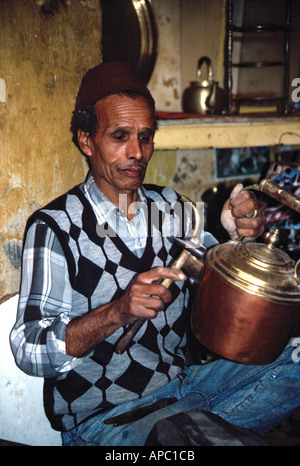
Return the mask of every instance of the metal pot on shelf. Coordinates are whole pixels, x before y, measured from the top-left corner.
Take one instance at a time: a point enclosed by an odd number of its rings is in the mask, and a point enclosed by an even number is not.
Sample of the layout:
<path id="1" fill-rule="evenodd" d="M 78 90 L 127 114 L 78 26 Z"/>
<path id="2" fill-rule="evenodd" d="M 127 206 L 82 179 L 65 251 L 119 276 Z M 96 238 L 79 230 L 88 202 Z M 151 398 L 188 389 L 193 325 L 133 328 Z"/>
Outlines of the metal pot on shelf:
<path id="1" fill-rule="evenodd" d="M 190 82 L 190 87 L 184 90 L 182 104 L 184 112 L 196 114 L 220 114 L 227 109 L 227 96 L 225 90 L 219 87 L 218 82 L 213 80 L 212 64 L 209 57 L 204 56 L 199 59 L 198 64 L 195 81 Z M 205 64 L 207 68 L 207 76 L 203 78 L 203 68 Z"/>

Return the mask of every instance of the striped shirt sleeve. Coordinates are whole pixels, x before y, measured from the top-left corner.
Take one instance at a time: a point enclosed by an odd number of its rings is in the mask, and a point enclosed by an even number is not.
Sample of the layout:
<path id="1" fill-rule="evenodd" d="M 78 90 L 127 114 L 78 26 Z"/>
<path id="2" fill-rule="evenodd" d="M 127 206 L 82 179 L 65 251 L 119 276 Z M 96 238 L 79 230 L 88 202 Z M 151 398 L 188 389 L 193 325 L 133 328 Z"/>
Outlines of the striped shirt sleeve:
<path id="1" fill-rule="evenodd" d="M 69 279 L 67 264 L 60 243 L 52 230 L 47 225 L 40 221 L 36 221 L 28 230 L 23 250 L 22 275 L 21 285 L 16 324 L 13 328 L 10 337 L 11 346 L 17 365 L 25 372 L 30 375 L 45 377 L 57 377 L 67 372 L 80 363 L 83 358 L 74 358 L 66 354 L 65 341 L 65 334 L 67 326 L 71 319 L 70 314 L 72 303 L 72 291 Z"/>

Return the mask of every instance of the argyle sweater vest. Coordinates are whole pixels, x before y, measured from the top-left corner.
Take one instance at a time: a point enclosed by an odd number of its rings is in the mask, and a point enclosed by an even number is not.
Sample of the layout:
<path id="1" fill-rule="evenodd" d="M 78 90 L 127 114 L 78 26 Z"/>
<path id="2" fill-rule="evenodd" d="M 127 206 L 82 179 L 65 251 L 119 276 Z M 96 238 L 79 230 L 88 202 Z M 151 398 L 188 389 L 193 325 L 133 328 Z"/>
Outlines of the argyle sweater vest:
<path id="1" fill-rule="evenodd" d="M 148 320 L 138 332 L 128 349 L 122 354 L 116 354 L 113 347 L 124 331 L 122 327 L 96 346 L 91 354 L 83 358 L 81 363 L 65 375 L 54 379 L 45 379 L 44 390 L 44 401 L 46 413 L 54 429 L 63 431 L 71 429 L 90 417 L 113 407 L 122 402 L 134 399 L 149 394 L 175 377 L 184 365 L 184 351 L 186 344 L 185 330 L 190 322 L 191 294 L 189 279 L 184 282 L 173 282 L 170 288 L 173 298 L 172 302 L 152 320 Z M 29 223 L 39 218 L 52 228 L 60 241 L 68 264 L 70 280 L 73 289 L 71 319 L 81 316 L 104 304 L 120 297 L 135 275 L 157 266 L 168 266 L 179 253 L 178 247 L 162 232 L 165 210 L 170 213 L 169 206 L 177 202 L 178 196 L 171 188 L 161 188 L 151 185 L 144 185 L 149 212 L 156 217 L 156 225 L 148 218 L 148 233 L 146 246 L 142 257 L 138 258 L 123 242 L 116 234 L 99 235 L 99 228 L 94 212 L 79 185 L 33 215 Z M 101 231 L 109 230 L 106 225 L 101 225 Z"/>

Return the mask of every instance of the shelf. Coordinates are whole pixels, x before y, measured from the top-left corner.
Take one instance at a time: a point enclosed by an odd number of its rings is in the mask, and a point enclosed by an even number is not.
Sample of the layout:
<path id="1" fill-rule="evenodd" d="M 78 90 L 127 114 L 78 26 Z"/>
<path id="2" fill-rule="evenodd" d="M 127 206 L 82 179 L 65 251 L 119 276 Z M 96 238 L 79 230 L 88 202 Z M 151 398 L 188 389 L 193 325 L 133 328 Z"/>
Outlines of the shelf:
<path id="1" fill-rule="evenodd" d="M 248 97 L 239 97 L 239 95 L 237 95 L 234 100 L 236 102 L 250 102 L 248 101 L 260 103 L 265 102 L 275 102 L 284 101 L 284 98 L 280 96 L 272 97 L 250 96 Z"/>
<path id="2" fill-rule="evenodd" d="M 268 3 L 267 7 L 269 8 L 267 17 L 264 13 L 260 17 L 260 10 L 255 8 L 254 3 L 244 1 L 243 19 L 250 18 L 249 22 L 252 23 L 257 20 L 257 24 L 236 26 L 234 12 L 237 0 L 226 0 L 226 22 L 224 68 L 225 66 L 224 81 L 225 88 L 228 92 L 228 108 L 230 113 L 232 105 L 233 68 L 242 69 L 248 68 L 253 70 L 276 67 L 283 67 L 282 95 L 284 102 L 280 109 L 283 115 L 288 112 L 290 79 L 289 75 L 290 59 L 290 47 L 289 36 L 291 28 L 291 16 L 292 0 L 287 0 L 280 5 L 285 9 L 274 19 L 274 23 L 268 23 L 272 17 L 272 4 Z M 242 47 L 246 48 L 247 39 L 251 38 L 252 45 L 253 34 L 257 34 L 269 33 L 271 41 L 268 41 L 268 45 L 273 45 L 273 39 L 274 33 L 282 42 L 282 56 L 277 56 L 278 60 L 259 60 L 239 62 L 232 63 L 234 44 L 236 40 L 243 41 Z M 254 73 L 252 73 L 250 83 L 256 83 L 259 96 L 259 84 L 261 81 L 260 71 L 255 81 Z M 268 53 L 265 41 L 266 36 L 263 35 L 260 39 L 261 52 Z M 265 57 L 267 58 L 271 56 L 270 51 Z M 246 57 L 241 51 L 240 56 Z M 257 40 L 255 42 L 256 47 L 258 47 Z M 258 57 L 261 55 L 257 52 Z"/>
<path id="3" fill-rule="evenodd" d="M 287 29 L 283 26 L 268 24 L 270 25 L 266 24 L 264 25 L 246 26 L 240 27 L 233 25 L 232 24 L 229 28 L 230 31 L 240 33 L 258 33 L 279 32 L 277 31 L 283 32 Z"/>
<path id="4" fill-rule="evenodd" d="M 159 130 L 155 137 L 155 150 L 199 149 L 216 148 L 239 147 L 272 146 L 280 143 L 290 145 L 295 145 L 300 144 L 300 116 L 287 116 L 285 117 L 273 115 L 266 116 L 260 115 L 251 116 L 247 115 L 240 115 L 236 116 L 206 116 L 197 118 L 167 119 L 159 121 Z"/>
<path id="5" fill-rule="evenodd" d="M 232 63 L 232 67 L 241 68 L 261 68 L 268 67 L 283 66 L 285 65 L 284 62 L 280 61 L 268 62 L 270 61 L 259 61 L 257 62 L 248 62 Z"/>

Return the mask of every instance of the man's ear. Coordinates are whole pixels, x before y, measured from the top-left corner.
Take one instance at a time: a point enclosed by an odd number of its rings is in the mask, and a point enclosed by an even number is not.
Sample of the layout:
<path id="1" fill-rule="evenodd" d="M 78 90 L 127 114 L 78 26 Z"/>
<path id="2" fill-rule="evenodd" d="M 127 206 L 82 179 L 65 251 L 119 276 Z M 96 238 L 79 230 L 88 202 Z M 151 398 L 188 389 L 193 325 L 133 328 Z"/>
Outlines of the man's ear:
<path id="1" fill-rule="evenodd" d="M 81 149 L 87 156 L 91 156 L 92 154 L 91 143 L 91 139 L 89 135 L 89 133 L 83 132 L 80 128 L 77 133 L 77 137 L 79 145 Z"/>

